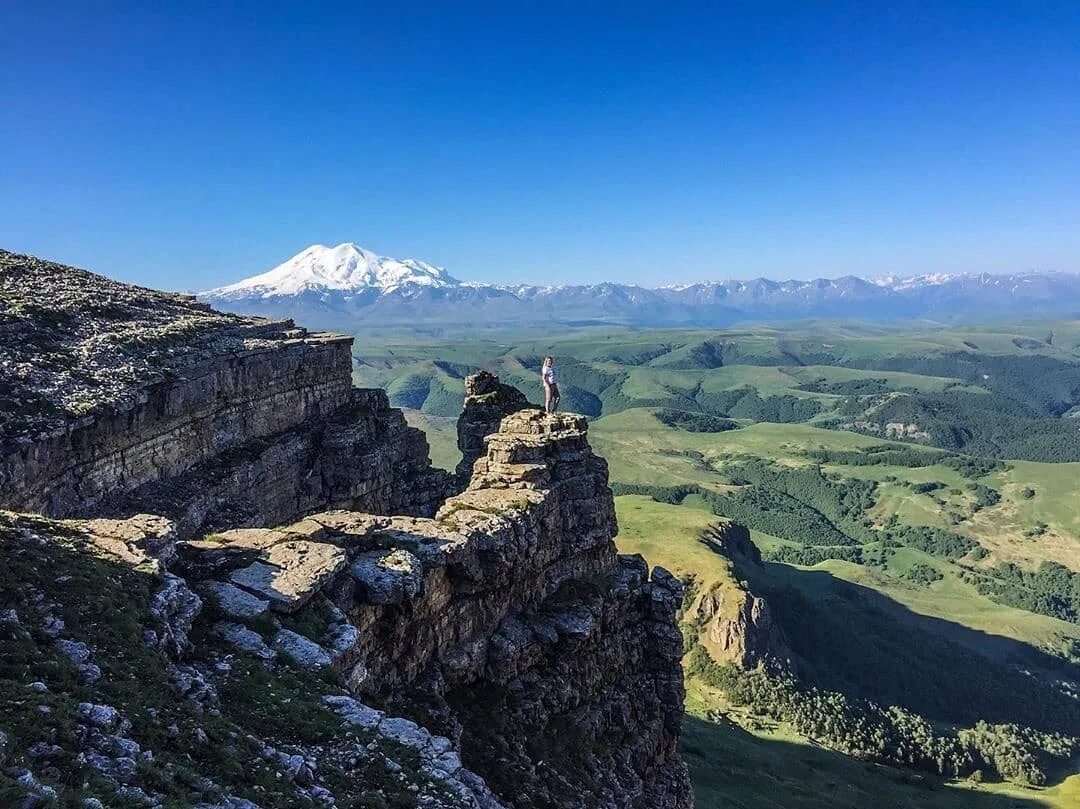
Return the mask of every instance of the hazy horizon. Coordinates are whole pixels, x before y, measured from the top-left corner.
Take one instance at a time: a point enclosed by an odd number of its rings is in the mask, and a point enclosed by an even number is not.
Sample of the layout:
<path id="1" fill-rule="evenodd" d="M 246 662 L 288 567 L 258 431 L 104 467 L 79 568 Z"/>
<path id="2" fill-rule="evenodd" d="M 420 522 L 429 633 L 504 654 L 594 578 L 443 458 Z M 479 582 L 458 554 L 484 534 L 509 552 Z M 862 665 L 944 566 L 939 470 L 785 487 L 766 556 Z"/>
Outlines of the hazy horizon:
<path id="1" fill-rule="evenodd" d="M 464 284 L 487 284 L 511 287 L 524 286 L 540 287 L 614 284 L 654 289 L 677 287 L 686 287 L 702 284 L 752 282 L 761 280 L 779 283 L 821 281 L 835 281 L 851 277 L 870 282 L 888 278 L 901 279 L 925 277 L 939 275 L 988 275 L 1001 276 L 1058 273 L 1069 275 L 1080 275 L 1080 270 L 1048 270 L 1042 269 L 987 271 L 974 270 L 945 273 L 896 272 L 871 274 L 848 273 L 841 275 L 826 275 L 799 278 L 779 275 L 771 276 L 724 276 L 704 277 L 683 282 L 652 283 L 627 280 L 615 277 L 591 279 L 587 281 L 572 281 L 550 284 L 525 280 L 512 282 L 479 281 L 427 257 L 421 256 L 389 256 L 367 245 L 353 241 L 352 244 L 381 256 L 390 258 L 419 260 L 444 270 L 456 280 Z M 245 279 L 233 278 L 222 281 L 213 288 L 226 286 Z M 211 287 L 205 289 L 178 289 L 174 291 L 197 293 L 211 291 Z M 304 248 L 320 245 L 331 247 L 335 245 L 321 242 L 309 245 Z M 274 266 L 278 266 L 301 252 L 296 253 Z M 268 267 L 255 275 L 274 268 Z"/>

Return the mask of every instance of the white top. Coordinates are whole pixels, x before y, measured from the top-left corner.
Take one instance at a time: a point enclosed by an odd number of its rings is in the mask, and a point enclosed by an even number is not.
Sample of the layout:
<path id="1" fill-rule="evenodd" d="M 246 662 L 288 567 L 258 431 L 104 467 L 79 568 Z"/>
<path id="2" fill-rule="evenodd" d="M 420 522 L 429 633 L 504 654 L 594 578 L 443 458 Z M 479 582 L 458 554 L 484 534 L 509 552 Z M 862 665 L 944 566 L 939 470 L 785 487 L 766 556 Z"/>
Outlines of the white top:
<path id="1" fill-rule="evenodd" d="M 542 373 L 542 377 L 545 382 L 549 384 L 557 384 L 555 371 L 552 365 L 543 366 Z"/>

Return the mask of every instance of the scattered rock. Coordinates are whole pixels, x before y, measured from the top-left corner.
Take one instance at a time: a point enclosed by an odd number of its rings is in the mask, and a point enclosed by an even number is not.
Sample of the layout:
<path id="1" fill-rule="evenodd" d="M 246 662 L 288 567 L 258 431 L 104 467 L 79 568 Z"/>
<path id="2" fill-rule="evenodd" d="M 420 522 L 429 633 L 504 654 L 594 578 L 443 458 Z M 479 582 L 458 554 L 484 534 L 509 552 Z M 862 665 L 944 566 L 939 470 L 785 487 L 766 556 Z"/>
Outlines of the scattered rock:
<path id="1" fill-rule="evenodd" d="M 150 798 L 142 789 L 136 786 L 122 786 L 117 791 L 117 797 L 122 800 L 149 806 L 154 805 L 153 801 Z"/>
<path id="2" fill-rule="evenodd" d="M 431 743 L 432 737 L 427 730 L 408 719 L 395 717 L 385 719 L 379 724 L 378 731 L 380 735 L 394 740 L 404 745 L 418 750 L 423 748 Z"/>
<path id="3" fill-rule="evenodd" d="M 266 645 L 261 636 L 244 626 L 233 622 L 218 622 L 213 629 L 214 633 L 230 644 L 240 650 L 248 653 L 267 661 L 275 659 L 277 654 Z"/>
<path id="4" fill-rule="evenodd" d="M 84 684 L 91 684 L 97 682 L 102 676 L 102 671 L 96 664 L 89 662 L 91 653 L 89 648 L 85 642 L 66 639 L 57 639 L 54 643 L 55 648 L 73 663 L 76 669 L 80 682 Z"/>
<path id="5" fill-rule="evenodd" d="M 42 806 L 55 800 L 57 796 L 56 790 L 49 786 L 41 783 L 29 769 L 19 769 L 9 774 L 12 778 L 25 792 L 24 802 L 19 805 L 19 809 L 34 809 L 38 806 Z"/>
<path id="6" fill-rule="evenodd" d="M 230 618 L 240 620 L 261 618 L 267 615 L 270 608 L 270 601 L 260 598 L 230 583 L 212 580 L 202 582 L 201 588 L 206 596 L 217 606 L 220 611 Z"/>
<path id="7" fill-rule="evenodd" d="M 59 637 L 65 628 L 65 624 L 63 620 L 53 615 L 46 615 L 42 621 L 42 632 L 51 639 L 55 639 Z"/>
<path id="8" fill-rule="evenodd" d="M 352 697 L 346 696 L 328 695 L 323 698 L 324 703 L 337 713 L 348 724 L 356 725 L 368 730 L 374 730 L 384 718 L 384 713 L 365 705 Z"/>
<path id="9" fill-rule="evenodd" d="M 323 639 L 323 644 L 328 650 L 334 663 L 338 663 L 356 649 L 360 639 L 360 631 L 350 623 L 343 623 L 332 626 Z"/>
<path id="10" fill-rule="evenodd" d="M 83 702 L 78 704 L 76 711 L 80 718 L 94 727 L 106 730 L 111 730 L 119 726 L 122 721 L 122 716 L 116 708 L 108 705 Z"/>
<path id="11" fill-rule="evenodd" d="M 101 679 L 102 675 L 101 669 L 95 663 L 89 663 L 77 666 L 77 671 L 80 682 L 86 685 L 95 683 Z"/>
<path id="12" fill-rule="evenodd" d="M 26 753 L 27 757 L 34 760 L 48 759 L 63 755 L 64 751 L 61 747 L 41 741 L 31 744 Z"/>
<path id="13" fill-rule="evenodd" d="M 188 637 L 192 624 L 202 607 L 202 600 L 190 590 L 183 579 L 171 573 L 166 573 L 161 587 L 152 598 L 149 611 L 157 625 L 158 648 L 171 657 L 178 658 L 187 651 L 190 645 Z"/>
<path id="14" fill-rule="evenodd" d="M 170 682 L 180 695 L 194 703 L 201 710 L 211 710 L 217 707 L 219 703 L 219 697 L 215 686 L 195 666 L 168 664 L 167 673 Z"/>
<path id="15" fill-rule="evenodd" d="M 60 639 L 55 641 L 54 645 L 59 652 L 65 656 L 75 665 L 85 664 L 90 658 L 90 650 L 85 642 L 67 639 Z"/>
<path id="16" fill-rule="evenodd" d="M 281 629 L 275 634 L 271 644 L 274 650 L 288 659 L 301 668 L 310 669 L 326 667 L 332 665 L 332 657 L 326 650 L 306 637 L 288 629 Z"/>

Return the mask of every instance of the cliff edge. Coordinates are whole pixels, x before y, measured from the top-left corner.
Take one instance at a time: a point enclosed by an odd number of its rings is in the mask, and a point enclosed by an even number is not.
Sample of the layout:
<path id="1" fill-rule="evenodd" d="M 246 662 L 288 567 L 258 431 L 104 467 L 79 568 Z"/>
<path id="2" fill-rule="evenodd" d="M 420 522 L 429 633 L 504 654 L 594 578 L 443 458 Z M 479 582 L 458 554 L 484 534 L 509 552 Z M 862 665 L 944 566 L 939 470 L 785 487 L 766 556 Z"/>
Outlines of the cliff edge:
<path id="1" fill-rule="evenodd" d="M 682 588 L 668 573 L 614 552 L 616 525 L 606 463 L 590 450 L 584 417 L 517 409 L 517 392 L 494 381 L 499 402 L 467 412 L 462 424 L 474 462 L 456 477 L 430 467 L 425 440 L 379 392 L 351 388 L 351 338 L 305 332 L 292 324 L 221 315 L 184 297 L 123 286 L 86 272 L 4 252 L 0 257 L 0 390 L 12 406 L 0 428 L 0 547 L 5 559 L 0 602 L 0 797 L 5 801 L 83 800 L 86 806 L 184 805 L 244 809 L 295 806 L 627 807 L 681 809 L 693 805 L 687 770 L 676 751 L 682 713 L 681 638 L 674 623 Z M 89 365 L 60 367 L 58 357 L 75 355 Z M 42 298 L 28 284 L 57 292 Z"/>

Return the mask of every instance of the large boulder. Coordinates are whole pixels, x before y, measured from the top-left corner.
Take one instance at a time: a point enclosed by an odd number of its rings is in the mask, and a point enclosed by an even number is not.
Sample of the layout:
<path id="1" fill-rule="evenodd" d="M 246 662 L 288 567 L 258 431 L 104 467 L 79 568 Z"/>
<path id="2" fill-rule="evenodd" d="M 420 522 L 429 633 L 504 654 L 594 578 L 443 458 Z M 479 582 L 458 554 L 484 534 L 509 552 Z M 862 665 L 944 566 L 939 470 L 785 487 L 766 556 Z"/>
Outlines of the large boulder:
<path id="1" fill-rule="evenodd" d="M 266 551 L 266 557 L 232 573 L 231 582 L 268 600 L 275 611 L 287 613 L 294 612 L 304 605 L 347 565 L 347 555 L 343 550 L 330 544 L 286 539 L 270 546 Z"/>

